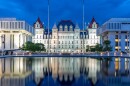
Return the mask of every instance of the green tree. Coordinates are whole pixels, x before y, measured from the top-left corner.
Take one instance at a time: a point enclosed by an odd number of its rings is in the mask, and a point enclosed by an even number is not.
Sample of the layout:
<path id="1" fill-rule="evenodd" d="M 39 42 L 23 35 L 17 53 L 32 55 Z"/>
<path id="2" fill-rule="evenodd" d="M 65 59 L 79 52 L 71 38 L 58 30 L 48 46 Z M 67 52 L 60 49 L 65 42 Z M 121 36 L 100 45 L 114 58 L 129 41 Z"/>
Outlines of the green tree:
<path id="1" fill-rule="evenodd" d="M 97 43 L 95 47 L 95 51 L 100 52 L 103 50 L 103 46 L 102 45 Z"/>
<path id="2" fill-rule="evenodd" d="M 21 48 L 22 50 L 34 52 L 38 51 L 42 52 L 40 51 L 45 51 L 46 50 L 44 46 L 44 44 L 38 43 L 34 44 L 36 43 L 29 42 L 25 42 L 27 43 L 23 44 L 23 47 Z"/>
<path id="3" fill-rule="evenodd" d="M 36 51 L 41 51 L 39 52 L 43 51 L 46 51 L 44 44 L 40 43 L 36 43 L 35 45 L 36 47 Z"/>
<path id="4" fill-rule="evenodd" d="M 88 44 L 86 47 L 86 52 L 90 51 L 90 46 Z"/>
<path id="5" fill-rule="evenodd" d="M 93 52 L 95 52 L 95 47 L 90 47 L 90 51 Z"/>
<path id="6" fill-rule="evenodd" d="M 112 51 L 112 46 L 110 44 L 112 43 L 108 40 L 105 40 L 103 43 L 103 51 Z"/>

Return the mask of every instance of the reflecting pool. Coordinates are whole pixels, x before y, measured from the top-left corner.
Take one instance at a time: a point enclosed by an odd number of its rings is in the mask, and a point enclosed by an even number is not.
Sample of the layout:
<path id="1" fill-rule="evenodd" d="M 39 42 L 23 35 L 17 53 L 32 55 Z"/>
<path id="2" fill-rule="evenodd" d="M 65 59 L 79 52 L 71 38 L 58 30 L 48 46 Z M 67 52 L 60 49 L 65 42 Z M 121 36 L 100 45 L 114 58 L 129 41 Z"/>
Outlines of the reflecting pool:
<path id="1" fill-rule="evenodd" d="M 19 57 L 15 58 L 9 57 L 11 58 L 0 58 L 0 86 L 130 86 L 130 72 L 129 74 L 130 68 L 130 59 L 128 58 L 104 58 L 106 59 L 102 58 L 96 59 L 98 58 L 93 58 L 85 57 L 87 58 L 75 57 L 74 58 L 68 57 L 55 57 L 47 58 L 49 57 L 44 58 L 40 57 L 30 58 L 22 57 L 24 58 Z"/>

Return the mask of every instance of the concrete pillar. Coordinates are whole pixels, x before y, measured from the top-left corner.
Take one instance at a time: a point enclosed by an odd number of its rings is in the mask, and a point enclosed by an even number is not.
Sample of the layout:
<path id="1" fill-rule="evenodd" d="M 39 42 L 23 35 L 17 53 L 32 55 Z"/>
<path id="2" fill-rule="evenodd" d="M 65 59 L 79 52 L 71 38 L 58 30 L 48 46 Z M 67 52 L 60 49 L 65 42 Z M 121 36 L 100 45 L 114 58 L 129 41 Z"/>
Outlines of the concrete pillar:
<path id="1" fill-rule="evenodd" d="M 19 49 L 19 33 L 15 34 L 14 35 L 14 49 Z"/>
<path id="2" fill-rule="evenodd" d="M 111 45 L 114 52 L 115 50 L 115 32 L 110 32 L 108 35 L 108 40 L 111 41 Z"/>
<path id="3" fill-rule="evenodd" d="M 121 36 L 121 51 L 125 51 L 125 34 L 122 33 Z"/>
<path id="4" fill-rule="evenodd" d="M 5 49 L 9 50 L 10 48 L 10 33 L 5 33 Z"/>

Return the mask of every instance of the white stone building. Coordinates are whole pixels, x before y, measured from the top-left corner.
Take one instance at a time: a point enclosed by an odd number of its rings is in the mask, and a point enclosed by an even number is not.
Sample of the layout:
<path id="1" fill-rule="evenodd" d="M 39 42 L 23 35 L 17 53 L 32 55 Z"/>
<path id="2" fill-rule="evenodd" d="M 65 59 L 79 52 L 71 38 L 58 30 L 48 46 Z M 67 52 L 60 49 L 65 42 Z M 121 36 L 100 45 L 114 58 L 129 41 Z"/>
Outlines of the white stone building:
<path id="1" fill-rule="evenodd" d="M 47 51 L 49 50 L 50 53 L 79 53 L 83 52 L 82 53 L 86 51 L 86 47 L 87 45 L 91 46 L 95 46 L 97 44 L 95 43 L 100 43 L 100 38 L 101 37 L 97 36 L 97 31 L 96 33 L 98 26 L 98 25 L 95 20 L 94 17 L 92 20 L 87 29 L 86 27 L 84 31 L 79 28 L 78 24 L 75 25 L 71 20 L 61 20 L 58 24 L 54 24 L 53 29 L 52 27 L 52 31 L 49 31 L 49 40 L 48 38 L 48 29 L 47 31 L 40 20 L 40 18 L 38 18 L 36 22 L 34 24 L 35 31 L 36 33 L 34 37 L 33 38 L 33 42 L 36 43 L 42 43 L 44 44 L 46 49 L 47 49 Z M 48 39 L 49 41 L 49 45 L 48 44 Z M 48 49 L 48 46 L 50 47 Z"/>
<path id="2" fill-rule="evenodd" d="M 23 44 L 28 41 L 32 41 L 32 36 L 34 33 L 34 28 L 24 21 L 22 20 L 16 20 L 16 18 L 1 18 L 0 21 L 0 50 L 11 50 L 20 49 L 18 48 L 22 47 Z"/>
<path id="3" fill-rule="evenodd" d="M 104 40 L 110 40 L 111 42 L 111 46 L 113 47 L 113 51 L 127 51 L 125 52 L 129 51 L 129 46 L 130 48 L 129 43 L 130 36 L 129 38 L 130 32 L 130 18 L 112 18 L 106 22 L 98 29 L 98 33 L 101 37 L 102 42 L 103 44 Z"/>

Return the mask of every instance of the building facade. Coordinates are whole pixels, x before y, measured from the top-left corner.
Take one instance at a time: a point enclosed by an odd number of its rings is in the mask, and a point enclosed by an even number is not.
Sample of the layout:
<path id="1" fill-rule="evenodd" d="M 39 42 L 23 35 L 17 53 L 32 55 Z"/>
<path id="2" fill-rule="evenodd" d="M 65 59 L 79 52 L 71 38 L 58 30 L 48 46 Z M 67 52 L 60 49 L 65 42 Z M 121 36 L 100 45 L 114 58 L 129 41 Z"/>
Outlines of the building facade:
<path id="1" fill-rule="evenodd" d="M 130 48 L 129 44 L 130 36 L 129 38 L 130 32 L 130 18 L 112 18 L 106 22 L 98 29 L 98 33 L 101 37 L 102 42 L 103 44 L 104 40 L 109 40 L 111 41 L 111 45 L 113 49 L 113 51 L 124 51 L 128 52 L 129 50 L 129 46 Z"/>
<path id="2" fill-rule="evenodd" d="M 28 41 L 32 41 L 32 36 L 34 33 L 34 28 L 24 21 L 18 20 L 15 19 L 17 18 L 1 18 L 0 21 L 0 50 L 11 50 L 20 49 L 18 48 L 22 47 L 23 44 Z"/>
<path id="3" fill-rule="evenodd" d="M 94 17 L 92 20 L 87 29 L 86 27 L 85 30 L 81 30 L 78 25 L 79 24 L 75 24 L 70 20 L 61 20 L 58 24 L 54 24 L 53 29 L 52 27 L 52 31 L 50 31 L 46 30 L 44 26 L 40 20 L 40 18 L 38 18 L 36 22 L 34 24 L 35 31 L 36 33 L 34 37 L 33 38 L 33 42 L 36 43 L 42 43 L 44 44 L 46 49 L 47 49 L 47 53 L 49 51 L 50 53 L 54 52 L 52 53 L 81 53 L 86 52 L 86 47 L 87 45 L 91 46 L 95 46 L 97 44 L 95 43 L 100 43 L 100 37 L 96 35 L 97 31 L 96 33 L 98 26 L 98 25 L 95 20 Z M 49 33 L 49 38 L 48 36 Z M 48 43 L 49 40 L 49 45 Z"/>

